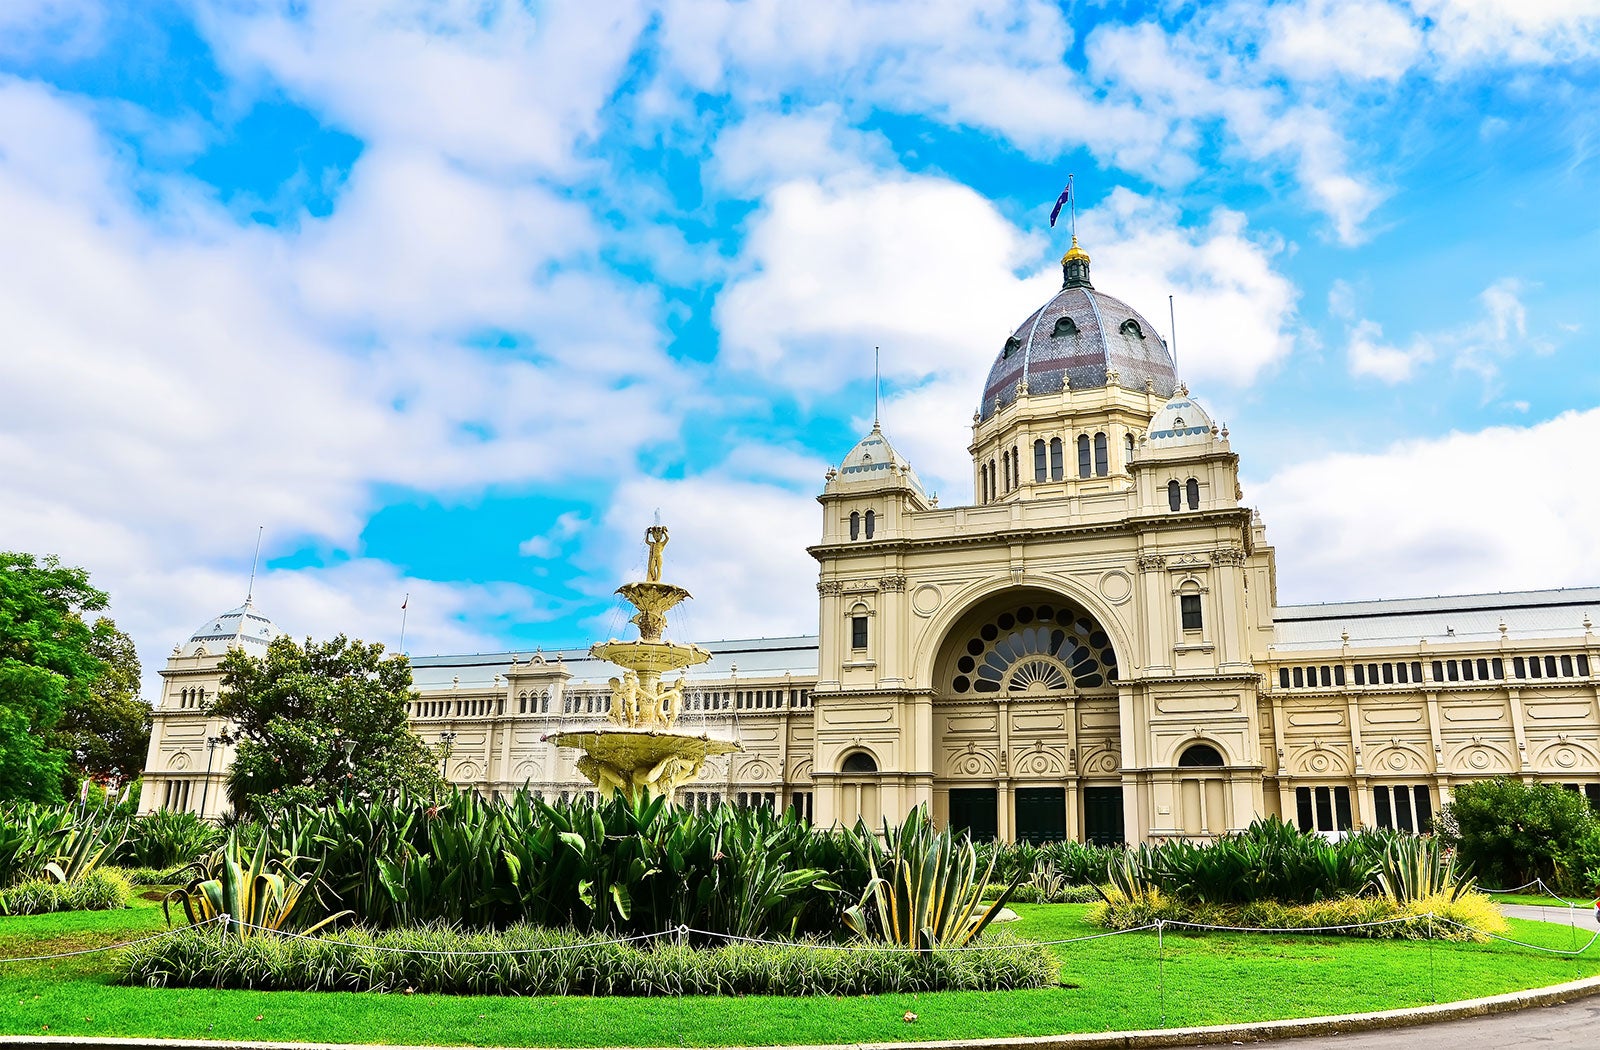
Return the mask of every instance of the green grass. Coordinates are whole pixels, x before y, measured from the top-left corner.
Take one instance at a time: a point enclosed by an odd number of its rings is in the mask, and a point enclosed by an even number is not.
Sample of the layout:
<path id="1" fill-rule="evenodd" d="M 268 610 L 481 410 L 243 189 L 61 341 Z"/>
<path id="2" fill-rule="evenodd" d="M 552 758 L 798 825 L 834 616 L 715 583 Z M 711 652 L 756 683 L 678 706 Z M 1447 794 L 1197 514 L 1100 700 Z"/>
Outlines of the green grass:
<path id="1" fill-rule="evenodd" d="M 1492 894 L 1492 899 L 1501 904 L 1556 907 L 1565 908 L 1570 903 L 1584 910 L 1593 910 L 1594 904 L 1592 898 L 1573 898 L 1562 900 L 1544 894 Z"/>
<path id="2" fill-rule="evenodd" d="M 1218 1023 L 1416 1006 L 1556 983 L 1600 973 L 1600 943 L 1580 960 L 1536 954 L 1508 944 L 1474 945 L 1279 936 L 1166 936 L 1159 968 L 1155 935 L 1139 933 L 1060 947 L 1065 988 L 1000 993 L 973 992 L 814 999 L 689 997 L 684 999 L 528 998 L 139 989 L 113 986 L 114 960 L 105 955 L 0 968 L 0 1033 L 462 1045 L 583 1046 L 709 1046 L 980 1038 Z M 0 919 L 0 958 L 116 942 L 164 928 L 158 903 L 141 901 L 125 911 Z M 1008 928 L 1020 935 L 1045 940 L 1104 932 L 1083 923 L 1084 905 L 1020 905 L 1023 921 Z M 1514 937 L 1566 949 L 1573 935 L 1565 926 L 1512 920 Z M 901 1020 L 908 1010 L 919 1015 L 915 1024 Z"/>

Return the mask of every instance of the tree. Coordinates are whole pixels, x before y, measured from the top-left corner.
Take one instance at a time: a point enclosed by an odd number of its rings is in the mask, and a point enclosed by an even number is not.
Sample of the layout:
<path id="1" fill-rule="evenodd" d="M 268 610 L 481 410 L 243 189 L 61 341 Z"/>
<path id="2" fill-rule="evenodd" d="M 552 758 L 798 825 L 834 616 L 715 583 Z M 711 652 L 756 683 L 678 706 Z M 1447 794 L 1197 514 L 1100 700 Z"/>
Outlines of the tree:
<path id="1" fill-rule="evenodd" d="M 261 815 L 291 803 L 326 804 L 348 793 L 381 795 L 406 787 L 430 791 L 440 783 L 434 757 L 407 724 L 406 703 L 413 698 L 409 661 L 402 655 L 385 657 L 382 644 L 368 644 L 341 636 L 320 644 L 308 638 L 303 647 L 284 635 L 272 641 L 264 658 L 253 657 L 239 649 L 229 650 L 222 662 L 222 687 L 210 711 L 233 724 L 238 753 L 227 778 L 229 798 L 237 812 Z"/>
<path id="2" fill-rule="evenodd" d="M 58 745 L 69 754 L 69 789 L 83 776 L 100 780 L 134 776 L 144 767 L 151 730 L 151 708 L 140 696 L 142 669 L 133 640 L 109 618 L 101 617 L 92 627 L 91 650 L 101 662 L 103 670 L 84 697 L 69 703 L 57 728 Z"/>
<path id="3" fill-rule="evenodd" d="M 0 552 L 0 797 L 54 802 L 61 798 L 68 758 L 54 731 L 67 708 L 86 702 L 105 665 L 95 651 L 93 631 L 83 615 L 106 607 L 108 596 L 90 585 L 86 570 L 62 566 L 53 555 L 40 560 L 27 553 Z"/>
<path id="4" fill-rule="evenodd" d="M 1494 888 L 1513 888 L 1540 878 L 1553 885 L 1583 878 L 1582 865 L 1568 859 L 1595 839 L 1600 823 L 1582 795 L 1553 784 L 1529 784 L 1503 777 L 1460 785 L 1454 789 L 1452 802 L 1441 811 L 1434 828 L 1446 845 L 1454 849 L 1484 885 Z"/>

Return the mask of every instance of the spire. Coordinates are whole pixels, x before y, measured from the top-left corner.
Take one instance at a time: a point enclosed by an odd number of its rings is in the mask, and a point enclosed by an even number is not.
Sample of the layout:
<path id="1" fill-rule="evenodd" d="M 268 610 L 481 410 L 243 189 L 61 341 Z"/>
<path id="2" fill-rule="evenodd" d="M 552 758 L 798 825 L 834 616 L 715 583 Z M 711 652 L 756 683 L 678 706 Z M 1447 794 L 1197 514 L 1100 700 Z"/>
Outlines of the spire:
<path id="1" fill-rule="evenodd" d="M 1071 247 L 1061 260 L 1064 277 L 1063 288 L 1075 287 L 1092 288 L 1090 277 L 1090 255 L 1080 247 L 1075 234 L 1072 238 Z"/>

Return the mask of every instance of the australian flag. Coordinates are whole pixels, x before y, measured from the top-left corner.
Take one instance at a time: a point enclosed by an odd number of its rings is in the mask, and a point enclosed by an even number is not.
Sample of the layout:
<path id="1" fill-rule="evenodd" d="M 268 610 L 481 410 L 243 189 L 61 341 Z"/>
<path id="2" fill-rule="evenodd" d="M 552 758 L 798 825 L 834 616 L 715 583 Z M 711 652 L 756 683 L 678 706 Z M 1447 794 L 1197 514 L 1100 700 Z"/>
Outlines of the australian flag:
<path id="1" fill-rule="evenodd" d="M 1070 182 L 1058 198 L 1050 214 L 1050 227 L 1054 227 L 1061 211 L 1068 204 L 1071 199 L 1072 189 Z"/>

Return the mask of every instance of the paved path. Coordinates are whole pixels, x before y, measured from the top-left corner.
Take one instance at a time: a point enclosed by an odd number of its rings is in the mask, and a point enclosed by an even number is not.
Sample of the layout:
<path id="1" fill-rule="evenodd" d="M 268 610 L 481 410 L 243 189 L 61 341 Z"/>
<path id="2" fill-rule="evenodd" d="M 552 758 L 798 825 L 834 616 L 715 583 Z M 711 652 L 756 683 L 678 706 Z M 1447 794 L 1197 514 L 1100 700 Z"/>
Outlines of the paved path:
<path id="1" fill-rule="evenodd" d="M 1580 929 L 1592 932 L 1600 929 L 1600 923 L 1596 919 L 1595 910 L 1591 907 L 1571 909 L 1559 907 L 1517 905 L 1500 905 L 1501 912 L 1509 917 L 1547 922 L 1565 926 L 1574 921 Z M 1600 1045 L 1600 1033 L 1596 1033 L 1596 1043 Z"/>
<path id="2" fill-rule="evenodd" d="M 1525 1047 L 1541 1050 L 1593 1050 L 1600 1042 L 1600 996 L 1559 1005 L 1407 1028 L 1327 1036 L 1319 1036 L 1246 1044 L 1276 1050 L 1514 1050 Z"/>

